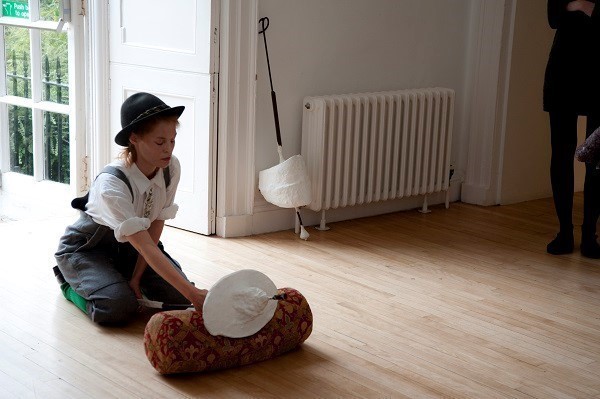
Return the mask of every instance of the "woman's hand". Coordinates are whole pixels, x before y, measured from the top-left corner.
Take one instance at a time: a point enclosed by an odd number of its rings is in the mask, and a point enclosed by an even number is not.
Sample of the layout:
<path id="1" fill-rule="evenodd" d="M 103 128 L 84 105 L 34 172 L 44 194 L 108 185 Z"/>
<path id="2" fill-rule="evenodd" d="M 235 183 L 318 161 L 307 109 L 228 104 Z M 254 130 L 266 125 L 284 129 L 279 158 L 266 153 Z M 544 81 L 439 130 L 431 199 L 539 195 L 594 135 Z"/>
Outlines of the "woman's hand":
<path id="1" fill-rule="evenodd" d="M 202 310 L 204 299 L 209 291 L 198 289 L 178 272 L 152 239 L 148 231 L 143 230 L 126 237 L 133 246 L 146 263 L 155 270 L 157 274 L 170 284 L 189 300 L 199 312 Z M 133 284 L 132 288 L 135 293 L 135 287 L 137 278 L 141 279 L 142 273 L 141 269 L 136 268 L 134 275 L 132 278 Z"/>
<path id="2" fill-rule="evenodd" d="M 580 11 L 584 13 L 591 18 L 595 5 L 596 4 L 586 0 L 575 0 L 570 2 L 567 5 L 567 11 L 573 12 L 578 11 Z"/>
<path id="3" fill-rule="evenodd" d="M 139 254 L 129 284 L 130 288 L 134 291 L 135 296 L 139 299 L 142 298 L 142 294 L 140 286 L 141 284 L 141 279 L 144 272 L 147 266 L 145 259 Z"/>
<path id="4" fill-rule="evenodd" d="M 187 298 L 191 301 L 196 311 L 202 311 L 204 302 L 208 291 L 204 289 L 199 289 L 194 287 L 194 288 Z"/>
<path id="5" fill-rule="evenodd" d="M 143 297 L 142 294 L 140 286 L 140 278 L 137 278 L 133 277 L 129 282 L 130 287 L 133 291 L 136 297 L 136 298 L 140 299 Z"/>

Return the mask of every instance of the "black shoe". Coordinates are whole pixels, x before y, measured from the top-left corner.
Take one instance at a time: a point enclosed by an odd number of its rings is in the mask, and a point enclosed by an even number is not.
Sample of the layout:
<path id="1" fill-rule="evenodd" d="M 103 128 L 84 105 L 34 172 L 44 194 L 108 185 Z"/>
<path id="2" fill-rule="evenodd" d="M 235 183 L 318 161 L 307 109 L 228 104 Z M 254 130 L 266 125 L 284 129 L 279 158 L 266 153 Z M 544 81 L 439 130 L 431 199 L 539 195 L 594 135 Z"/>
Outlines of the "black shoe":
<path id="1" fill-rule="evenodd" d="M 62 273 L 59 269 L 58 266 L 54 266 L 53 269 L 54 274 L 59 284 L 60 285 L 64 284 L 66 281 Z"/>
<path id="2" fill-rule="evenodd" d="M 573 252 L 574 248 L 574 238 L 572 233 L 563 233 L 559 232 L 553 241 L 550 242 L 547 246 L 547 252 L 554 255 L 558 255 L 569 254 Z"/>
<path id="3" fill-rule="evenodd" d="M 580 245 L 581 254 L 585 257 L 595 259 L 600 259 L 600 246 L 597 241 L 597 235 L 592 235 L 594 236 L 582 237 L 581 247 Z"/>

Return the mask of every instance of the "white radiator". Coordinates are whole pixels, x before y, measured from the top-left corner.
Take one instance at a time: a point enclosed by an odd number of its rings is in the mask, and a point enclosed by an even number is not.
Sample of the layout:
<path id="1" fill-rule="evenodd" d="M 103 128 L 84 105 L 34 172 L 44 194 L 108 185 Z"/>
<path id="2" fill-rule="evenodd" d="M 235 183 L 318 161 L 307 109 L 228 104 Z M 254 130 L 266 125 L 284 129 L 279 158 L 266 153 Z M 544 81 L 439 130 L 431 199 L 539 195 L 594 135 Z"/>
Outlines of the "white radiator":
<path id="1" fill-rule="evenodd" d="M 427 88 L 420 89 L 372 93 L 308 97 L 304 99 L 302 130 L 302 152 L 312 184 L 312 201 L 307 207 L 314 211 L 325 210 L 386 200 L 433 193 L 448 190 L 450 177 L 450 164 L 454 103 L 454 91 L 446 88 Z M 424 207 L 426 211 L 426 196 Z"/>

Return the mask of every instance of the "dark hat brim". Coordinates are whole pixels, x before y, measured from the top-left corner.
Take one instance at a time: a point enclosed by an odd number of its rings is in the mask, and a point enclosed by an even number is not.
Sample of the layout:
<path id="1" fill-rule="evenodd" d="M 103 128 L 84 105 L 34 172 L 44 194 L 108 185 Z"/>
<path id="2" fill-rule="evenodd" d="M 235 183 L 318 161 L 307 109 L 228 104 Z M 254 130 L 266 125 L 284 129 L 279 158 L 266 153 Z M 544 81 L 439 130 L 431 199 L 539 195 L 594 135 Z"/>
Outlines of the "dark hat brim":
<path id="1" fill-rule="evenodd" d="M 116 135 L 114 140 L 116 144 L 121 146 L 128 147 L 129 145 L 129 138 L 132 132 L 143 122 L 150 118 L 155 117 L 159 115 L 164 116 L 175 116 L 179 118 L 183 112 L 186 106 L 177 106 L 175 107 L 170 107 L 156 112 L 139 119 L 125 127 Z"/>

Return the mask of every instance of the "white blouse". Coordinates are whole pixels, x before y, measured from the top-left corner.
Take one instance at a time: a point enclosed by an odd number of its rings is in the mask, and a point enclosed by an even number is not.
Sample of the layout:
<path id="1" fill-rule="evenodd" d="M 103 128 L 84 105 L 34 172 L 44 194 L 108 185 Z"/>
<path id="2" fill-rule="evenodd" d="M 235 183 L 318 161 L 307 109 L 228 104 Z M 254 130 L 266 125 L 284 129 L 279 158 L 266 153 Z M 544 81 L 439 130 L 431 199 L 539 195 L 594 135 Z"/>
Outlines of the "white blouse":
<path id="1" fill-rule="evenodd" d="M 128 168 L 124 160 L 119 160 L 109 164 L 122 170 L 129 180 L 133 191 L 133 202 L 131 197 L 131 193 L 125 182 L 115 176 L 108 173 L 101 173 L 92 184 L 89 193 L 89 198 L 86 208 L 86 212 L 96 223 L 107 226 L 114 230 L 115 238 L 120 242 L 127 242 L 126 237 L 149 228 L 153 220 L 163 220 L 172 219 L 177 215 L 178 205 L 174 203 L 175 195 L 180 178 L 181 167 L 177 158 L 172 155 L 169 167 L 171 181 L 168 188 L 165 188 L 163 170 L 159 170 L 152 179 L 148 179 L 135 164 Z M 144 217 L 144 202 L 151 188 L 153 201 L 148 217 Z"/>

